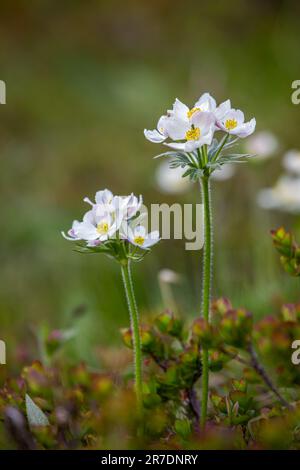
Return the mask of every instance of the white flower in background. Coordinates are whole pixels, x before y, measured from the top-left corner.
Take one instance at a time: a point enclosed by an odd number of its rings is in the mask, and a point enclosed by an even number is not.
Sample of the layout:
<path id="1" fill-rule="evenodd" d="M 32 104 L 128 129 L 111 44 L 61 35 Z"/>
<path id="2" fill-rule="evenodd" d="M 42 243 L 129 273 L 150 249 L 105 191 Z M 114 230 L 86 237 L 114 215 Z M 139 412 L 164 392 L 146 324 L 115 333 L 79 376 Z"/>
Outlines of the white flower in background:
<path id="1" fill-rule="evenodd" d="M 275 154 L 279 147 L 279 143 L 277 138 L 274 134 L 269 131 L 260 131 L 254 135 L 249 138 L 246 143 L 246 151 L 250 154 L 257 155 L 258 160 L 263 160 L 269 158 Z"/>
<path id="2" fill-rule="evenodd" d="M 147 234 L 145 227 L 141 225 L 139 225 L 131 229 L 129 226 L 128 231 L 128 241 L 134 245 L 140 248 L 145 249 L 149 248 L 155 244 L 160 240 L 158 231 L 154 231 Z"/>
<path id="3" fill-rule="evenodd" d="M 235 164 L 226 164 L 228 165 L 224 165 L 220 168 L 217 168 L 212 174 L 211 176 L 212 180 L 217 181 L 224 181 L 229 179 L 234 176 L 234 175 L 236 171 L 236 167 L 233 165 Z"/>
<path id="4" fill-rule="evenodd" d="M 159 281 L 160 281 L 167 284 L 175 284 L 180 282 L 181 278 L 180 274 L 170 269 L 165 268 L 165 269 L 160 270 L 158 275 Z"/>
<path id="5" fill-rule="evenodd" d="M 243 138 L 247 137 L 253 133 L 255 129 L 256 123 L 255 117 L 248 122 L 245 123 L 244 113 L 241 110 L 231 109 L 223 115 L 221 119 L 218 119 L 217 123 L 217 127 L 225 132 L 238 137 Z"/>
<path id="6" fill-rule="evenodd" d="M 257 201 L 260 206 L 265 209 L 275 209 L 291 213 L 300 213 L 300 177 L 295 177 L 284 175 L 277 182 L 274 187 L 261 190 L 258 195 Z"/>
<path id="7" fill-rule="evenodd" d="M 178 194 L 186 192 L 191 186 L 190 182 L 187 178 L 183 178 L 182 176 L 186 170 L 180 167 L 174 169 L 170 172 L 169 162 L 165 160 L 161 162 L 156 171 L 155 177 L 157 185 L 161 192 L 169 194 Z"/>
<path id="8" fill-rule="evenodd" d="M 284 167 L 287 171 L 296 175 L 300 175 L 300 151 L 298 150 L 288 150 L 290 151 L 286 152 L 283 158 L 283 165 Z"/>

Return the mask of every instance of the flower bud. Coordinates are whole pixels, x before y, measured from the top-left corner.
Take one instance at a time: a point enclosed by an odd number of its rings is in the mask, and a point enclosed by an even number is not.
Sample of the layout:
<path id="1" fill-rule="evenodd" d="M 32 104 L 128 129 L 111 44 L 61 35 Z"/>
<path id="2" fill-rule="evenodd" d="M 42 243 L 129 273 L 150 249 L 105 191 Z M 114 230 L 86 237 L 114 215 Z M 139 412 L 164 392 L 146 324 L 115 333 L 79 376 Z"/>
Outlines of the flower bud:
<path id="1" fill-rule="evenodd" d="M 176 337 L 180 336 L 182 331 L 182 321 L 175 317 L 173 313 L 171 312 L 166 311 L 159 315 L 155 320 L 155 324 L 161 333 L 168 334 L 169 334 Z"/>
<path id="2" fill-rule="evenodd" d="M 123 341 L 126 347 L 127 347 L 131 349 L 133 348 L 132 335 L 131 329 L 129 328 L 123 328 L 120 330 L 122 337 Z"/>
<path id="3" fill-rule="evenodd" d="M 222 318 L 220 327 L 222 336 L 226 343 L 238 347 L 244 347 L 249 340 L 252 330 L 253 325 L 253 321 L 252 314 L 243 309 L 229 310 Z"/>
<path id="4" fill-rule="evenodd" d="M 202 318 L 199 318 L 194 321 L 192 328 L 193 336 L 202 347 L 209 348 L 213 346 L 214 340 L 213 330 L 212 326 L 208 323 L 208 321 Z"/>

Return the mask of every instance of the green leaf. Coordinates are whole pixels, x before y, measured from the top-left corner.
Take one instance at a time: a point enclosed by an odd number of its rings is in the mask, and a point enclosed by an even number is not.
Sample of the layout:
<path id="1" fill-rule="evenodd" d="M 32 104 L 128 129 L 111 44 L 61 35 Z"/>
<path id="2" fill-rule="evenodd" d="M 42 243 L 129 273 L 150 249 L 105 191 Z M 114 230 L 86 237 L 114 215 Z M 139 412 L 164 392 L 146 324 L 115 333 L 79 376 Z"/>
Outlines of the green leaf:
<path id="1" fill-rule="evenodd" d="M 170 157 L 181 156 L 185 156 L 185 154 L 184 152 L 176 151 L 167 151 L 169 152 L 165 152 L 155 156 L 154 159 L 160 158 L 161 157 Z"/>
<path id="2" fill-rule="evenodd" d="M 28 394 L 26 394 L 25 399 L 26 407 L 26 411 L 28 422 L 30 427 L 39 426 L 49 426 L 50 424 L 47 417 L 43 412 L 33 401 Z"/>

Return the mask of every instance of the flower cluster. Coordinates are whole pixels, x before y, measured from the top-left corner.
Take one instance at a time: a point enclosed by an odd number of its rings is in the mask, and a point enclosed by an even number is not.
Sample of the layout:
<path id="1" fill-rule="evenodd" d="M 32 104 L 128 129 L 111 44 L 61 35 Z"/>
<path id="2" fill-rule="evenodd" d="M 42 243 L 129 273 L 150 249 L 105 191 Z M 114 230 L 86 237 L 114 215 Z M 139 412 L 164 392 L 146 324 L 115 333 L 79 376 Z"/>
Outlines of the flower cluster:
<path id="1" fill-rule="evenodd" d="M 87 211 L 83 217 L 82 221 L 75 220 L 67 235 L 62 231 L 62 235 L 68 240 L 80 242 L 81 241 L 85 242 L 85 246 L 81 246 L 81 251 L 85 251 L 104 252 L 109 255 L 112 255 L 120 260 L 123 257 L 138 260 L 141 255 L 136 255 L 137 249 L 147 250 L 153 245 L 159 241 L 159 234 L 157 230 L 147 234 L 146 228 L 141 223 L 141 218 L 140 211 L 142 204 L 142 196 L 137 197 L 133 194 L 126 196 L 122 196 L 114 195 L 110 190 L 106 189 L 97 192 L 95 196 L 95 203 L 86 197 L 84 201 L 91 205 L 91 209 Z M 137 248 L 131 252 L 130 245 L 133 245 Z"/>
<path id="2" fill-rule="evenodd" d="M 254 117 L 246 123 L 242 110 L 232 109 L 230 99 L 217 106 L 215 99 L 208 93 L 204 93 L 196 102 L 191 109 L 179 100 L 175 100 L 172 110 L 168 110 L 166 115 L 161 116 L 157 125 L 157 129 L 144 131 L 145 138 L 154 143 L 163 143 L 176 152 L 168 152 L 161 155 L 177 157 L 170 167 L 175 168 L 189 166 L 189 170 L 183 175 L 195 180 L 204 174 L 209 176 L 215 168 L 219 168 L 225 163 L 233 161 L 240 161 L 241 158 L 250 156 L 248 154 L 236 155 L 222 155 L 221 150 L 229 148 L 230 136 L 236 138 L 244 138 L 254 133 L 256 122 Z M 219 142 L 213 137 L 216 131 L 225 131 L 225 137 Z"/>

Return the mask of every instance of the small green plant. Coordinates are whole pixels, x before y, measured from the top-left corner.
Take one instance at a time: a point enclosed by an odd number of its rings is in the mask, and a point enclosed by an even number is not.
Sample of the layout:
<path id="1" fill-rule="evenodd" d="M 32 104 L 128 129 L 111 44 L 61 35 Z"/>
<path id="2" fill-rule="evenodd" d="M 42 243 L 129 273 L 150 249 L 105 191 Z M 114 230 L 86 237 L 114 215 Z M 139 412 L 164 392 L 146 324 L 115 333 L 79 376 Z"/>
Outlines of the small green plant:
<path id="1" fill-rule="evenodd" d="M 143 401 L 144 431 L 140 436 L 136 432 L 140 418 L 128 371 L 130 357 L 123 348 L 118 352 L 122 365 L 117 371 L 107 362 L 107 368 L 102 370 L 91 369 L 84 363 L 69 365 L 67 355 L 63 356 L 63 342 L 58 345 L 61 355 L 55 355 L 55 348 L 51 350 L 51 360 L 48 366 L 37 360 L 28 366 L 23 367 L 19 376 L 9 378 L 0 390 L 0 432 L 3 423 L 8 446 L 30 449 L 87 449 L 120 448 L 120 442 L 123 448 L 214 449 L 289 448 L 300 449 L 299 423 L 300 415 L 300 404 L 297 400 L 300 388 L 300 371 L 290 361 L 290 343 L 300 335 L 300 305 L 285 305 L 278 314 L 255 323 L 251 315 L 243 309 L 234 309 L 228 299 L 221 298 L 212 302 L 211 323 L 201 318 L 191 323 L 185 322 L 170 312 L 164 312 L 140 326 L 140 338 L 144 361 Z M 209 420 L 204 433 L 199 427 L 200 401 L 197 384 L 201 374 L 202 347 L 209 348 L 209 368 L 212 378 L 210 394 Z M 121 331 L 126 347 L 132 349 L 134 336 L 130 327 Z M 55 338 L 62 337 L 56 329 L 44 337 L 44 347 Z M 285 396 L 275 383 L 283 387 Z M 286 432 L 283 439 L 282 428 Z"/>
<path id="2" fill-rule="evenodd" d="M 298 277 L 300 276 L 300 247 L 295 240 L 293 235 L 282 227 L 281 227 L 276 230 L 272 230 L 271 233 L 274 245 L 280 255 L 280 260 L 282 265 L 286 272 L 293 276 Z"/>

